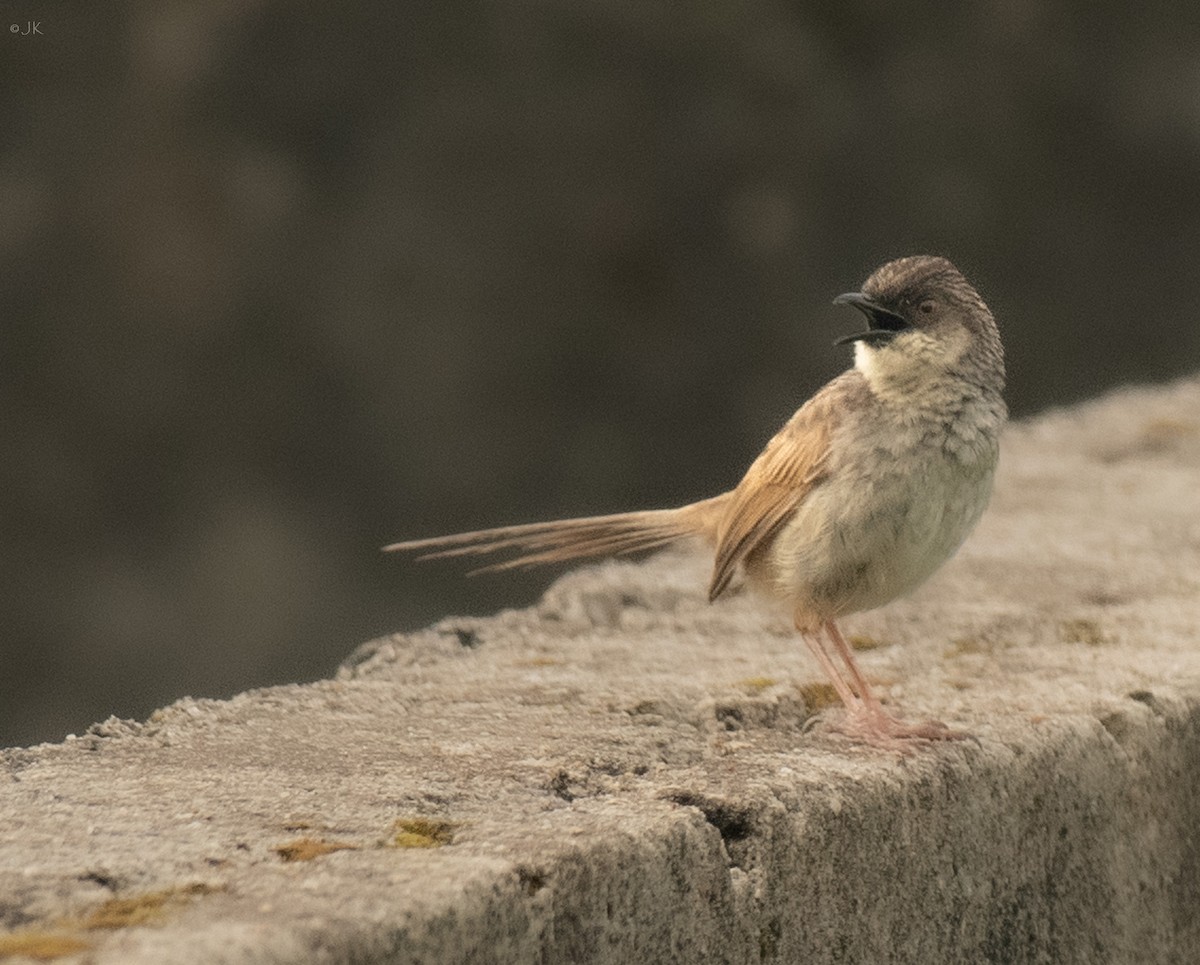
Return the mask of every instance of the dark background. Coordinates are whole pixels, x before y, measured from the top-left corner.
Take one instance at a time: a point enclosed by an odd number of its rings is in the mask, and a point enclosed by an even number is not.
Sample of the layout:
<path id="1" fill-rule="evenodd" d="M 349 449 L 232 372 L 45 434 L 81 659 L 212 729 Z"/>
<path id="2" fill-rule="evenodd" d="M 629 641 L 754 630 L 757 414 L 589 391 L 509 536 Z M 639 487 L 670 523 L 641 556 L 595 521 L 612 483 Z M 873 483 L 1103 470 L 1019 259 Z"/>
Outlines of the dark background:
<path id="1" fill-rule="evenodd" d="M 532 601 L 551 575 L 462 578 L 460 564 L 422 565 L 378 554 L 388 540 L 516 521 L 674 504 L 725 489 L 794 407 L 850 358 L 829 344 L 859 320 L 828 303 L 888 257 L 921 252 L 949 254 L 997 312 L 1008 344 L 1012 409 L 1020 416 L 1127 381 L 1158 380 L 1196 369 L 1200 344 L 1200 5 L 997 0 L 991 3 L 709 2 L 466 0 L 319 3 L 229 2 L 5 5 L 0 38 L 0 595 L 0 745 L 59 738 L 109 714 L 138 717 L 181 694 L 222 696 L 256 685 L 326 676 L 358 642 L 455 612 L 481 612 Z"/>

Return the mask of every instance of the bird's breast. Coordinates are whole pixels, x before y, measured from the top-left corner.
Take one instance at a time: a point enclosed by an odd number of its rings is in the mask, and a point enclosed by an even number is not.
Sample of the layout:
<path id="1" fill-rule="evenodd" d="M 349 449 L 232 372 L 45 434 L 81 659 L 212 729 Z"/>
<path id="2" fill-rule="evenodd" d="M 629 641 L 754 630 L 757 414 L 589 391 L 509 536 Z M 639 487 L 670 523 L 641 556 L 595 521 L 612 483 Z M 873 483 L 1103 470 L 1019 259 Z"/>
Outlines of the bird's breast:
<path id="1" fill-rule="evenodd" d="M 815 487 L 756 563 L 749 568 L 750 579 L 797 607 L 828 617 L 875 608 L 918 587 L 958 549 L 982 514 L 990 496 L 997 452 L 995 434 L 957 432 L 952 423 L 924 421 L 910 424 L 877 425 L 838 440 L 840 452 L 824 482 Z"/>

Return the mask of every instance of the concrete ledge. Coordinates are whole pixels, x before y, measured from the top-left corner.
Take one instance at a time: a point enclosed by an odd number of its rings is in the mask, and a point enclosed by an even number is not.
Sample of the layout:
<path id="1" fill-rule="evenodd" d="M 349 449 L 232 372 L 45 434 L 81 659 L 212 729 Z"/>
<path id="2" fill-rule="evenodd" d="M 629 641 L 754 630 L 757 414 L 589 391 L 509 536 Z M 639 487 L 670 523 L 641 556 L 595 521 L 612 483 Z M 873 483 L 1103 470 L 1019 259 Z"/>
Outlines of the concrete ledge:
<path id="1" fill-rule="evenodd" d="M 924 749 L 906 758 L 850 746 L 814 719 L 830 695 L 790 632 L 742 594 L 713 607 L 703 603 L 705 560 L 682 553 L 579 570 L 559 581 L 537 607 L 484 619 L 457 619 L 359 648 L 335 681 L 252 692 L 226 702 L 183 700 L 139 723 L 111 720 L 64 744 L 5 751 L 0 776 L 0 954 L 102 963 L 499 962 L 1196 962 L 1200 954 L 1200 380 L 1122 393 L 1011 429 L 994 507 L 961 555 L 914 598 L 847 623 L 869 672 L 910 716 L 933 716 L 978 735 L 977 742 Z"/>

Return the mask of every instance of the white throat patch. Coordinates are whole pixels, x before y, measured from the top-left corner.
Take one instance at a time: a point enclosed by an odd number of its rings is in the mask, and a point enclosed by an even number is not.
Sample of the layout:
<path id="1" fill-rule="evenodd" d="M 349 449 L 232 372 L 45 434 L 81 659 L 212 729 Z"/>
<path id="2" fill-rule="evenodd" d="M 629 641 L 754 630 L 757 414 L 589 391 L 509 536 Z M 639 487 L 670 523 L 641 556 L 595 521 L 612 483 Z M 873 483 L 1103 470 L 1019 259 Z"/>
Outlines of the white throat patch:
<path id="1" fill-rule="evenodd" d="M 960 329 L 947 337 L 935 337 L 921 331 L 906 331 L 886 346 L 876 349 L 860 340 L 855 346 L 855 366 L 866 378 L 873 391 L 880 397 L 903 397 L 920 390 L 922 383 L 934 383 L 958 362 L 970 344 L 969 333 L 964 329 Z"/>

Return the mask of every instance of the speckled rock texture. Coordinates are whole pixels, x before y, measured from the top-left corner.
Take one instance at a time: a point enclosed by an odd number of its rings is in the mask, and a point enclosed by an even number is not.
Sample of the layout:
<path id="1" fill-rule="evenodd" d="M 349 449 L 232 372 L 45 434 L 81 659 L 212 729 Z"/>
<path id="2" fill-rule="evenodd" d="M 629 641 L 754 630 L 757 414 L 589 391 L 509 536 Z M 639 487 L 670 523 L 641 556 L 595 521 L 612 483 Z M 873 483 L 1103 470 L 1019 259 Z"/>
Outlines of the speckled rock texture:
<path id="1" fill-rule="evenodd" d="M 1200 380 L 1126 391 L 1009 429 L 994 504 L 961 554 L 912 598 L 845 622 L 868 673 L 906 716 L 939 718 L 977 738 L 899 755 L 853 745 L 827 726 L 842 713 L 785 620 L 742 592 L 712 606 L 703 601 L 707 560 L 685 551 L 579 569 L 557 582 L 536 607 L 483 619 L 448 619 L 420 633 L 377 640 L 354 653 L 334 680 L 251 692 L 225 702 L 184 699 L 140 723 L 110 720 L 63 744 L 3 751 L 0 769 L 0 958 L 116 963 L 435 963 L 832 962 L 1191 963 L 1200 957 Z"/>

